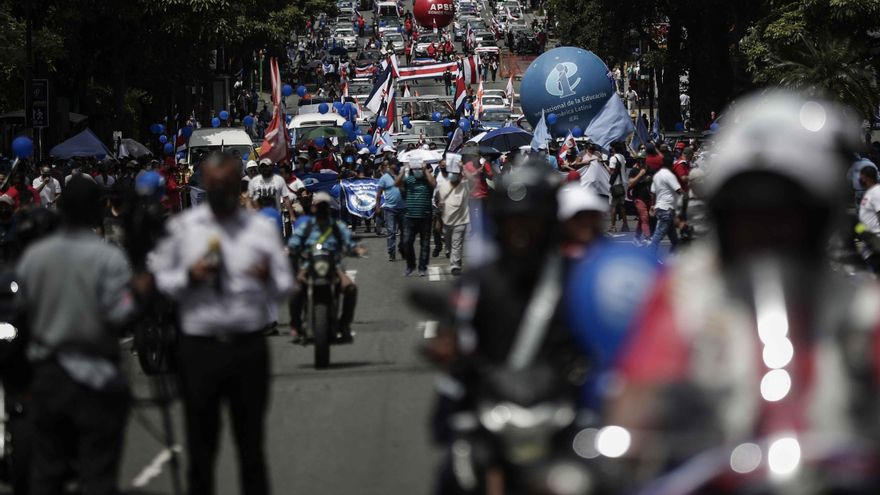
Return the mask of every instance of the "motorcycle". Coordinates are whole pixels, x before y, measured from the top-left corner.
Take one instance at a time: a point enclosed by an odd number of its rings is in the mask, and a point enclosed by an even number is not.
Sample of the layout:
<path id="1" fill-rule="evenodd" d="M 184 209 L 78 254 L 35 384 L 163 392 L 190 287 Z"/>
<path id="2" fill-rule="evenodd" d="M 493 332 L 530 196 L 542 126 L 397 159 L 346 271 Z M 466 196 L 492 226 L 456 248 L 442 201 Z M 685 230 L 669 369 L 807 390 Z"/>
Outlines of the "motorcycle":
<path id="1" fill-rule="evenodd" d="M 29 381 L 29 368 L 25 353 L 26 340 L 14 301 L 19 286 L 12 272 L 2 272 L 0 276 L 0 479 L 12 485 L 15 493 L 26 493 L 29 472 L 30 444 L 30 435 L 26 417 L 27 405 L 27 385 Z"/>
<path id="2" fill-rule="evenodd" d="M 330 362 L 330 345 L 336 340 L 334 330 L 337 325 L 340 303 L 339 278 L 337 274 L 337 261 L 334 253 L 319 243 L 314 246 L 306 255 L 308 263 L 304 278 L 306 291 L 304 327 L 307 342 L 314 343 L 314 365 L 316 369 L 326 368 Z"/>

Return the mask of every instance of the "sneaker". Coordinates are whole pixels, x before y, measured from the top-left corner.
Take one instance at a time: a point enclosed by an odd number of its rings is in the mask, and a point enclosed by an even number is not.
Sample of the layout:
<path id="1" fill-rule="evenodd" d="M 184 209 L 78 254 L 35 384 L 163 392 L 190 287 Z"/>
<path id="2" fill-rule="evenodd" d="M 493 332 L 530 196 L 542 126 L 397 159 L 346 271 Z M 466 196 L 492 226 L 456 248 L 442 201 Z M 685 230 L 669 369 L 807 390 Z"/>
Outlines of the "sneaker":
<path id="1" fill-rule="evenodd" d="M 437 256 L 438 258 L 442 250 L 442 247 L 438 247 L 434 249 L 432 253 L 432 257 L 436 258 Z"/>
<path id="2" fill-rule="evenodd" d="M 305 342 L 305 338 L 295 327 L 291 326 L 290 331 L 290 336 L 292 340 L 292 343 L 297 344 L 301 344 Z"/>
<path id="3" fill-rule="evenodd" d="M 406 268 L 405 271 L 404 276 L 406 277 L 408 277 L 413 274 L 414 268 Z"/>
<path id="4" fill-rule="evenodd" d="M 427 276 L 427 271 L 425 270 L 419 270 L 419 277 L 423 277 Z"/>
<path id="5" fill-rule="evenodd" d="M 451 270 L 451 274 L 454 276 L 460 276 L 462 272 L 462 269 L 458 267 L 453 267 Z"/>
<path id="6" fill-rule="evenodd" d="M 396 255 L 394 252 L 390 252 L 389 254 L 388 252 L 388 260 L 389 262 L 393 262 L 396 261 Z"/>

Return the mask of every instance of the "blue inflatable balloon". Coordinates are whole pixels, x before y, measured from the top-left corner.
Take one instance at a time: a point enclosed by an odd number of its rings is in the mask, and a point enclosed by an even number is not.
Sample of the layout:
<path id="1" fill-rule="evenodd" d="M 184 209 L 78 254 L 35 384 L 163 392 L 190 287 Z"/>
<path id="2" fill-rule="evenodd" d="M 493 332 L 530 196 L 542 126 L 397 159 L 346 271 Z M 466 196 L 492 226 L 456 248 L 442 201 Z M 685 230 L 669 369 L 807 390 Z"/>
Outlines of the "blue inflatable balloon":
<path id="1" fill-rule="evenodd" d="M 402 119 L 403 124 L 408 127 L 410 126 L 410 117 L 406 116 L 405 115 Z"/>
<path id="2" fill-rule="evenodd" d="M 571 130 L 573 137 L 574 137 L 578 138 L 583 136 L 583 130 L 578 126 L 573 127 Z"/>
<path id="3" fill-rule="evenodd" d="M 165 134 L 159 136 L 159 142 L 163 144 L 168 142 L 168 138 Z"/>
<path id="4" fill-rule="evenodd" d="M 534 127 L 540 118 L 542 110 L 547 114 L 554 113 L 557 117 L 557 123 L 550 125 L 553 134 L 562 135 L 575 125 L 585 129 L 614 93 L 611 81 L 607 76 L 608 69 L 604 62 L 591 52 L 580 48 L 572 47 L 559 47 L 545 52 L 532 62 L 523 75 L 521 87 L 521 103 L 525 116 Z"/>
<path id="5" fill-rule="evenodd" d="M 444 118 L 442 122 L 443 126 L 445 127 L 449 127 L 450 123 L 450 119 L 448 118 Z"/>
<path id="6" fill-rule="evenodd" d="M 358 113 L 358 110 L 356 106 L 350 102 L 348 102 L 343 106 L 351 117 L 356 117 Z"/>
<path id="7" fill-rule="evenodd" d="M 151 197 L 158 199 L 164 195 L 165 191 L 165 180 L 159 173 L 153 170 L 138 174 L 138 175 L 135 181 L 135 191 L 139 197 Z"/>
<path id="8" fill-rule="evenodd" d="M 371 134 L 364 134 L 363 136 L 363 140 L 366 145 L 371 145 L 373 139 Z"/>
<path id="9" fill-rule="evenodd" d="M 383 128 L 383 129 L 387 127 L 388 123 L 388 118 L 384 116 L 380 116 L 377 120 L 377 123 L 378 127 Z"/>
<path id="10" fill-rule="evenodd" d="M 674 125 L 674 127 L 675 131 L 680 132 L 684 131 L 684 126 L 683 122 L 676 122 Z"/>
<path id="11" fill-rule="evenodd" d="M 174 145 L 171 143 L 165 143 L 163 148 L 164 152 L 166 155 L 170 155 L 174 153 Z"/>
<path id="12" fill-rule="evenodd" d="M 229 112 L 225 110 L 221 110 L 219 114 L 220 119 L 224 121 L 228 120 L 230 115 L 229 116 Z"/>
<path id="13" fill-rule="evenodd" d="M 546 120 L 547 124 L 551 126 L 555 125 L 558 119 L 558 117 L 555 113 L 551 113 L 547 115 L 546 116 Z"/>
<path id="14" fill-rule="evenodd" d="M 315 146 L 319 148 L 323 148 L 324 147 L 326 143 L 324 138 L 319 136 L 320 137 L 315 138 L 314 141 Z"/>
<path id="15" fill-rule="evenodd" d="M 253 116 L 249 115 L 248 115 L 243 118 L 243 122 L 244 126 L 249 127 L 250 127 L 254 125 L 254 120 Z"/>
<path id="16" fill-rule="evenodd" d="M 337 111 L 339 115 L 343 117 L 347 117 L 349 114 L 349 110 L 347 107 L 343 106 L 341 106 Z"/>
<path id="17" fill-rule="evenodd" d="M 659 265 L 650 250 L 624 244 L 605 242 L 594 246 L 585 258 L 576 262 L 572 268 L 563 299 L 564 313 L 578 347 L 590 356 L 594 366 L 591 377 L 596 379 L 591 386 L 600 387 L 602 380 L 598 377 L 615 366 L 621 350 L 649 295 L 658 272 Z M 587 392 L 598 397 L 603 395 L 599 389 Z"/>
<path id="18" fill-rule="evenodd" d="M 29 137 L 25 136 L 19 136 L 14 139 L 12 143 L 12 150 L 14 155 L 20 159 L 24 159 L 30 157 L 33 153 L 34 146 L 32 141 Z"/>
<path id="19" fill-rule="evenodd" d="M 347 121 L 343 123 L 342 128 L 348 133 L 353 133 L 354 131 L 354 125 L 351 121 Z"/>
<path id="20" fill-rule="evenodd" d="M 157 123 L 155 123 L 150 125 L 149 129 L 151 133 L 156 135 L 160 134 L 159 129 L 159 124 Z"/>
<path id="21" fill-rule="evenodd" d="M 212 117 L 211 123 L 212 127 L 216 128 L 220 126 L 221 122 L 219 118 L 215 117 L 213 119 Z"/>
<path id="22" fill-rule="evenodd" d="M 158 130 L 157 134 L 161 134 L 165 133 L 165 126 L 162 124 L 157 124 L 157 130 Z"/>
<path id="23" fill-rule="evenodd" d="M 453 133 L 451 130 L 447 135 L 447 139 L 450 140 L 452 139 Z"/>
<path id="24" fill-rule="evenodd" d="M 466 102 L 465 105 L 465 109 L 469 111 L 473 108 L 471 103 L 470 102 Z"/>
<path id="25" fill-rule="evenodd" d="M 440 112 L 439 111 L 435 111 L 432 115 L 432 120 L 436 122 L 439 122 L 442 118 L 442 116 Z"/>
<path id="26" fill-rule="evenodd" d="M 182 135 L 186 138 L 188 138 L 192 135 L 194 128 L 188 125 L 182 128 Z M 251 116 L 251 120 L 253 123 L 253 119 Z"/>
<path id="27" fill-rule="evenodd" d="M 378 150 L 376 146 L 370 145 L 368 148 L 369 153 L 374 155 L 377 154 Z"/>
<path id="28" fill-rule="evenodd" d="M 289 84 L 284 84 L 282 87 L 282 94 L 284 97 L 288 97 L 292 95 L 294 90 L 293 91 L 293 87 Z"/>
<path id="29" fill-rule="evenodd" d="M 291 115 L 286 115 L 285 118 L 286 123 L 288 123 L 288 124 L 293 120 L 293 116 Z"/>
<path id="30" fill-rule="evenodd" d="M 337 111 L 337 112 L 344 106 L 342 102 L 336 101 L 335 100 L 332 104 L 335 111 Z"/>
<path id="31" fill-rule="evenodd" d="M 320 103 L 318 107 L 319 113 L 324 114 L 328 113 L 329 109 L 329 107 L 327 103 Z"/>
<path id="32" fill-rule="evenodd" d="M 301 85 L 297 87 L 296 92 L 297 94 L 300 98 L 304 97 L 307 92 L 307 90 L 305 86 Z"/>
<path id="33" fill-rule="evenodd" d="M 364 135 L 364 131 L 360 128 L 356 128 L 355 133 L 356 135 L 360 136 Z"/>
<path id="34" fill-rule="evenodd" d="M 459 126 L 462 130 L 462 131 L 466 132 L 471 129 L 471 124 L 469 120 L 465 119 L 461 119 L 460 121 L 459 119 Z"/>
<path id="35" fill-rule="evenodd" d="M 714 133 L 715 132 L 717 132 L 720 128 L 719 124 L 717 123 L 712 123 L 710 126 L 710 131 Z"/>

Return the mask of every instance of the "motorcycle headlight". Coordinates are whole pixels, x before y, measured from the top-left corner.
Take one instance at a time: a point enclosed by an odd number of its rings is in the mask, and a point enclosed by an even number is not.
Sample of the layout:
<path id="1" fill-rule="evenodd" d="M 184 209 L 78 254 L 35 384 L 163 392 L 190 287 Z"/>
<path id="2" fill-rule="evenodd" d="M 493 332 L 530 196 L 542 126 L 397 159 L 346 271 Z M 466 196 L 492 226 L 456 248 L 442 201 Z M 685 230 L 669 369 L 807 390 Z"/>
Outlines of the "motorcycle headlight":
<path id="1" fill-rule="evenodd" d="M 4 322 L 0 324 L 0 340 L 4 340 L 11 341 L 17 337 L 18 333 L 18 329 L 13 325 L 9 323 Z"/>
<path id="2" fill-rule="evenodd" d="M 323 261 L 316 261 L 314 265 L 314 270 L 316 275 L 320 277 L 326 277 L 329 271 L 330 267 L 330 263 L 327 261 L 321 260 Z"/>

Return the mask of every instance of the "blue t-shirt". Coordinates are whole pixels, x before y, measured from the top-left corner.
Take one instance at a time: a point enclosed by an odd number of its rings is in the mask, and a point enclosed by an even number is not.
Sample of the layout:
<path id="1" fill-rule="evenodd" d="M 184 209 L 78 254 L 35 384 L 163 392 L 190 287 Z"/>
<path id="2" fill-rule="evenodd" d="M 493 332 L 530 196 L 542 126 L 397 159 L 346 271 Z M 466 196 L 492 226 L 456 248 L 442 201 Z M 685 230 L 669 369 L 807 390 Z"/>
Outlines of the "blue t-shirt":
<path id="1" fill-rule="evenodd" d="M 379 188 L 382 192 L 384 200 L 383 201 L 383 208 L 396 209 L 405 209 L 406 205 L 404 200 L 398 187 L 394 186 L 395 178 L 386 172 L 379 180 L 378 185 Z"/>

